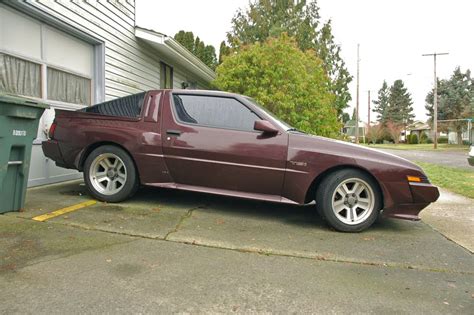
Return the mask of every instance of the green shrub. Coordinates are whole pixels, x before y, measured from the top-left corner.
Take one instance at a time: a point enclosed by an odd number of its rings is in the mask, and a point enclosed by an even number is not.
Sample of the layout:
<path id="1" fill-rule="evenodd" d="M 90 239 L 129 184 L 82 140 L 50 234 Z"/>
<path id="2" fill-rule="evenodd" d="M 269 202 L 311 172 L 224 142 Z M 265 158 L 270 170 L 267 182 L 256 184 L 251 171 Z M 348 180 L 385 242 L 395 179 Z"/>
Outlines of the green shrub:
<path id="1" fill-rule="evenodd" d="M 409 144 L 417 144 L 419 143 L 417 134 L 410 134 L 408 140 L 409 140 Z"/>
<path id="2" fill-rule="evenodd" d="M 426 143 L 430 143 L 427 141 L 431 140 L 427 137 L 429 136 L 424 132 L 422 132 L 420 136 L 420 138 L 419 143 L 423 144 Z"/>
<path id="3" fill-rule="evenodd" d="M 439 137 L 438 139 L 438 143 L 443 144 L 447 144 L 448 142 L 448 137 Z"/>

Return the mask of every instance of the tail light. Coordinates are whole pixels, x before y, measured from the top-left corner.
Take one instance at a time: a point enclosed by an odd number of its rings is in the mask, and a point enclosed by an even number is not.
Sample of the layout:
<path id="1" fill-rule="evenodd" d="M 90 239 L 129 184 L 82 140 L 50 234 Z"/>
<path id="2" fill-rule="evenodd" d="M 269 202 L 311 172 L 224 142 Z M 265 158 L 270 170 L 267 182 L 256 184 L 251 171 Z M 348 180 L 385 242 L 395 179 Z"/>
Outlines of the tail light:
<path id="1" fill-rule="evenodd" d="M 53 122 L 50 127 L 48 135 L 50 139 L 54 139 L 54 135 L 57 124 L 56 121 L 53 121 Z"/>

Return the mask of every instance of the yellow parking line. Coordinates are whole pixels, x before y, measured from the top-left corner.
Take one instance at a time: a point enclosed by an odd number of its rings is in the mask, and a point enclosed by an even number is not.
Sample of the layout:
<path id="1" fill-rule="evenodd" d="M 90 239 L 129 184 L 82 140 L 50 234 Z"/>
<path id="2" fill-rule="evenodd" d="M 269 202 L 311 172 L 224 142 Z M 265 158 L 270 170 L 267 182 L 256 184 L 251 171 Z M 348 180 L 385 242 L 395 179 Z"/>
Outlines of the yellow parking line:
<path id="1" fill-rule="evenodd" d="M 93 205 L 97 203 L 98 202 L 94 200 L 91 200 L 84 202 L 71 206 L 64 208 L 48 213 L 38 216 L 32 218 L 32 220 L 38 221 L 42 222 L 47 220 L 70 212 L 75 211 L 82 208 Z"/>

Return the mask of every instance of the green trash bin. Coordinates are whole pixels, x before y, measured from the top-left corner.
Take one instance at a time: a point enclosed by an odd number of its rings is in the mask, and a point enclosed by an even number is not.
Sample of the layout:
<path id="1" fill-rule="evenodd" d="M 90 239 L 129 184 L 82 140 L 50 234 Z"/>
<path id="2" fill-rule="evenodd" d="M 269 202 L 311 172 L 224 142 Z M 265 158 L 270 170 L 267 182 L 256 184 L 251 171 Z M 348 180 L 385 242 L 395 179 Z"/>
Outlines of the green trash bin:
<path id="1" fill-rule="evenodd" d="M 12 211 L 18 211 L 24 207 L 33 140 L 37 137 L 37 133 L 39 120 L 43 113 L 49 106 L 30 99 L 0 93 L 0 213 Z"/>

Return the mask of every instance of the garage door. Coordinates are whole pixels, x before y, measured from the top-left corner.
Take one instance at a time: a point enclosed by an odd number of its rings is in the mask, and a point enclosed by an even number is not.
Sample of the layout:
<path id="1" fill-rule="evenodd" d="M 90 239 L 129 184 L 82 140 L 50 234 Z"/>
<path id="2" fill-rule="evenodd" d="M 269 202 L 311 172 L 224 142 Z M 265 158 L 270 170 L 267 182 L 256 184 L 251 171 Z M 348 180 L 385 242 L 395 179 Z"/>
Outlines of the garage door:
<path id="1" fill-rule="evenodd" d="M 81 175 L 76 171 L 59 168 L 51 161 L 44 156 L 41 149 L 41 141 L 46 139 L 49 126 L 54 118 L 54 109 L 60 109 L 75 110 L 93 104 L 94 88 L 94 46 L 8 7 L 0 5 L 0 91 L 41 99 L 52 105 L 52 109 L 46 111 L 41 120 L 37 138 L 34 142 L 29 179 L 29 186 L 34 186 L 77 178 Z"/>

